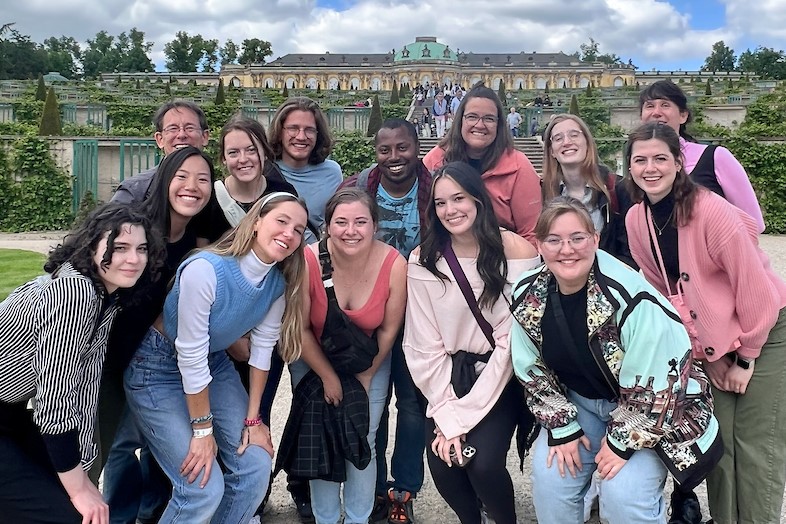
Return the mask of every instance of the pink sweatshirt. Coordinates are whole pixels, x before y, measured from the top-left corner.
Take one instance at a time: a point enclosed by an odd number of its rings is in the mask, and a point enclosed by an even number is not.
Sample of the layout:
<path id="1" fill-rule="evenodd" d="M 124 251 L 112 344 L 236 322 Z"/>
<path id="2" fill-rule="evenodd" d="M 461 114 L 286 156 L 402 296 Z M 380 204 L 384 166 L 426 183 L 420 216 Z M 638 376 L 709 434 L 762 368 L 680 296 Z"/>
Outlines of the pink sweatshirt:
<path id="1" fill-rule="evenodd" d="M 714 151 L 715 174 L 716 178 L 723 191 L 725 196 L 728 201 L 751 216 L 757 224 L 758 232 L 764 232 L 765 226 L 761 210 L 757 198 L 744 168 L 728 149 L 719 146 Z M 702 144 L 687 141 L 680 137 L 681 150 L 685 159 L 685 169 L 690 175 L 707 146 Z"/>
<path id="2" fill-rule="evenodd" d="M 694 357 L 715 361 L 725 354 L 736 351 L 741 357 L 749 359 L 758 357 L 781 310 L 786 304 L 786 285 L 770 266 L 769 260 L 758 245 L 758 227 L 750 216 L 709 190 L 701 189 L 697 198 L 693 212 L 693 217 L 687 225 L 678 227 L 679 266 L 686 304 L 695 315 L 695 323 L 704 353 Z M 650 247 L 645 204 L 639 203 L 632 207 L 625 218 L 631 253 L 647 280 L 664 295 L 671 294 L 665 288 L 661 274 Z"/>
<path id="3" fill-rule="evenodd" d="M 475 365 L 483 370 L 469 393 L 461 398 L 456 397 L 451 384 L 452 354 L 460 350 L 481 354 L 491 351 L 490 344 L 480 328 L 444 259 L 437 261 L 437 268 L 452 279 L 448 282 L 441 281 L 417 262 L 417 249 L 409 258 L 407 281 L 408 294 L 403 349 L 412 378 L 428 401 L 426 416 L 433 419 L 446 438 L 453 438 L 467 433 L 479 423 L 495 405 L 513 374 L 509 338 L 513 318 L 508 308 L 512 286 L 505 286 L 504 295 L 507 300 L 500 298 L 491 310 L 483 309 L 482 313 L 492 327 L 496 345 L 488 363 Z M 459 258 L 459 262 L 476 297 L 481 295 L 483 283 L 476 269 L 475 259 Z M 536 259 L 508 260 L 508 279 L 511 283 L 524 271 L 532 268 L 540 261 Z"/>
<path id="4" fill-rule="evenodd" d="M 495 214 L 501 226 L 516 233 L 535 245 L 534 228 L 542 206 L 540 179 L 526 155 L 518 150 L 513 149 L 503 154 L 498 163 L 491 169 L 482 174 L 484 184 L 491 198 Z M 445 163 L 445 151 L 437 145 L 423 159 L 424 165 L 433 172 Z"/>

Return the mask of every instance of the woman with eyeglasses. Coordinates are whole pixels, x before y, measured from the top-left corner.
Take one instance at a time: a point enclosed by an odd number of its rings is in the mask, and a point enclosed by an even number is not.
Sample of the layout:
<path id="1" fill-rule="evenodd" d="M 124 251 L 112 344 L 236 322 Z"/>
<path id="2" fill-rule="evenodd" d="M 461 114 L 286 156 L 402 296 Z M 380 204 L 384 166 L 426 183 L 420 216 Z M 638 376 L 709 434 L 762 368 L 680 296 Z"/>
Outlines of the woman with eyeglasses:
<path id="1" fill-rule="evenodd" d="M 538 523 L 584 523 L 584 495 L 596 470 L 600 477 L 600 518 L 612 524 L 665 523 L 664 482 L 669 471 L 688 485 L 698 484 L 717 459 L 721 447 L 706 376 L 690 357 L 690 341 L 679 317 L 667 299 L 634 270 L 598 248 L 599 237 L 588 210 L 575 198 L 559 196 L 546 204 L 535 229 L 537 247 L 546 264 L 522 275 L 514 286 L 512 310 L 515 320 L 510 337 L 513 367 L 525 390 L 526 403 L 541 428 L 532 452 L 533 497 Z"/>
<path id="2" fill-rule="evenodd" d="M 664 294 L 680 293 L 693 321 L 698 342 L 693 357 L 701 362 L 711 381 L 715 407 L 725 447 L 722 459 L 706 480 L 710 513 L 716 522 L 779 522 L 786 480 L 786 284 L 773 270 L 767 257 L 758 246 L 758 226 L 749 215 L 709 190 L 695 184 L 685 172 L 680 138 L 672 128 L 658 123 L 647 123 L 630 133 L 626 154 L 630 170 L 634 200 L 638 202 L 626 216 L 631 252 L 648 280 Z"/>
<path id="3" fill-rule="evenodd" d="M 600 162 L 596 144 L 587 125 L 580 117 L 569 114 L 559 114 L 552 118 L 544 132 L 544 159 L 542 183 L 543 202 L 547 203 L 557 196 L 570 196 L 582 202 L 589 211 L 596 231 L 600 236 L 599 247 L 632 267 L 636 268 L 628 247 L 624 222 L 625 213 L 631 206 L 630 198 L 619 177 Z"/>
<path id="4" fill-rule="evenodd" d="M 485 186 L 491 198 L 492 206 L 501 226 L 520 235 L 530 242 L 534 242 L 534 228 L 542 203 L 540 179 L 525 154 L 515 149 L 511 135 L 507 130 L 504 109 L 496 93 L 483 85 L 477 85 L 470 90 L 456 112 L 455 123 L 436 147 L 431 150 L 423 159 L 425 165 L 431 172 L 449 162 L 460 161 L 468 163 L 480 172 Z"/>

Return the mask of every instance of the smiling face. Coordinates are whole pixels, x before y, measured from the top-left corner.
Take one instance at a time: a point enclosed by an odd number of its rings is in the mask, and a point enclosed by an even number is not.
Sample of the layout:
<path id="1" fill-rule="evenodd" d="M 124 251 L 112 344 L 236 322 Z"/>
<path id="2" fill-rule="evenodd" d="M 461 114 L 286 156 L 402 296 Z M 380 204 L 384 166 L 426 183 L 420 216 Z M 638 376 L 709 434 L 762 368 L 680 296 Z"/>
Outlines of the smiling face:
<path id="1" fill-rule="evenodd" d="M 206 160 L 198 155 L 193 155 L 184 160 L 170 182 L 168 194 L 172 214 L 185 218 L 192 218 L 207 205 L 212 190 L 210 169 Z"/>
<path id="2" fill-rule="evenodd" d="M 480 158 L 494 141 L 497 135 L 498 119 L 497 108 L 494 102 L 488 98 L 474 97 L 465 101 L 464 113 L 461 125 L 461 135 L 467 147 L 468 153 L 471 158 Z M 494 123 L 489 121 L 494 118 Z"/>
<path id="3" fill-rule="evenodd" d="M 376 225 L 373 221 L 370 210 L 367 205 L 359 201 L 337 204 L 327 228 L 327 231 L 331 241 L 331 246 L 345 255 L 350 256 L 370 248 L 374 239 Z"/>
<path id="4" fill-rule="evenodd" d="M 262 167 L 265 160 L 263 151 L 254 143 L 249 134 L 244 131 L 238 130 L 233 130 L 226 134 L 224 138 L 224 156 L 222 160 L 230 175 L 236 178 L 239 182 L 248 183 L 256 181 L 262 174 Z"/>
<path id="5" fill-rule="evenodd" d="M 633 143 L 631 148 L 630 171 L 633 180 L 646 194 L 651 203 L 657 203 L 669 194 L 673 186 L 677 173 L 681 168 L 680 161 L 674 157 L 670 149 L 666 143 L 656 138 L 646 140 L 640 140 Z"/>
<path id="6" fill-rule="evenodd" d="M 657 122 L 668 125 L 679 134 L 680 126 L 687 121 L 689 114 L 687 111 L 681 111 L 678 105 L 674 102 L 668 99 L 652 99 L 644 102 L 641 109 L 641 122 Z"/>
<path id="7" fill-rule="evenodd" d="M 179 147 L 187 145 L 191 145 L 201 150 L 207 145 L 209 137 L 209 130 L 202 130 L 200 126 L 198 115 L 193 111 L 184 107 L 175 107 L 165 113 L 161 125 L 161 131 L 157 131 L 154 136 L 158 146 L 163 150 L 165 155 L 170 154 Z"/>
<path id="8" fill-rule="evenodd" d="M 400 190 L 411 188 L 417 178 L 418 172 L 418 150 L 416 142 L 410 133 L 402 126 L 394 129 L 384 128 L 380 129 L 377 135 L 375 147 L 376 158 L 382 178 L 383 187 L 387 190 L 389 186 Z M 392 196 L 404 196 L 395 194 Z"/>
<path id="9" fill-rule="evenodd" d="M 570 165 L 579 165 L 585 161 L 588 150 L 588 146 L 587 139 L 578 123 L 570 119 L 566 119 L 554 125 L 549 138 L 550 152 L 551 156 L 561 165 L 565 166 Z"/>
<path id="10" fill-rule="evenodd" d="M 438 219 L 452 237 L 460 237 L 473 235 L 472 228 L 477 217 L 477 201 L 470 195 L 454 180 L 446 175 L 436 181 L 433 192 L 435 211 Z"/>
<path id="11" fill-rule="evenodd" d="M 307 212 L 300 203 L 293 201 L 285 201 L 277 204 L 265 215 L 258 218 L 254 226 L 256 237 L 252 248 L 257 257 L 263 262 L 269 264 L 280 262 L 293 253 L 302 243 L 307 221 Z"/>
<path id="12" fill-rule="evenodd" d="M 561 292 L 565 294 L 571 294 L 580 290 L 586 283 L 595 258 L 598 242 L 598 235 L 590 233 L 587 226 L 575 212 L 567 212 L 554 219 L 548 234 L 544 240 L 536 240 L 537 248 L 548 268 L 556 278 Z"/>
<path id="13" fill-rule="evenodd" d="M 101 265 L 107 250 L 108 244 L 109 231 L 105 232 L 101 239 L 98 243 L 93 258 L 97 273 L 102 281 L 108 293 L 112 293 L 121 288 L 129 288 L 136 284 L 146 267 L 148 256 L 148 248 L 145 230 L 141 225 L 123 224 L 118 235 L 114 241 L 114 248 L 109 265 L 105 267 Z"/>
<path id="14" fill-rule="evenodd" d="M 283 123 L 281 138 L 282 140 L 282 159 L 285 164 L 293 168 L 305 167 L 308 163 L 309 158 L 316 145 L 317 133 L 318 132 L 316 122 L 314 115 L 311 111 L 297 110 L 293 110 L 288 114 Z"/>

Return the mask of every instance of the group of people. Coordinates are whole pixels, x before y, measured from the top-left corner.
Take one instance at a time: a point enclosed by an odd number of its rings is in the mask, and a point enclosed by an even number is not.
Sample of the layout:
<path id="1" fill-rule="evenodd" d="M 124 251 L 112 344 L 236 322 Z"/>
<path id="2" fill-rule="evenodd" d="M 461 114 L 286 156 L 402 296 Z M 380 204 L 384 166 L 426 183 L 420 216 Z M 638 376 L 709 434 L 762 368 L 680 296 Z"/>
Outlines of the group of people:
<path id="1" fill-rule="evenodd" d="M 695 487 L 707 478 L 709 513 L 715 522 L 778 522 L 786 479 L 786 320 L 786 286 L 757 244 L 764 222 L 747 174 L 726 148 L 696 144 L 684 130 L 690 118 L 686 97 L 672 82 L 656 82 L 640 93 L 641 126 L 630 134 L 625 154 L 629 171 L 621 178 L 601 164 L 591 132 L 578 116 L 559 114 L 545 128 L 543 177 L 513 144 L 505 109 L 493 89 L 475 85 L 450 112 L 454 123 L 421 161 L 416 127 L 402 119 L 386 119 L 374 140 L 377 163 L 347 179 L 329 156 L 333 142 L 323 113 L 310 98 L 291 98 L 279 108 L 267 133 L 257 121 L 233 116 L 219 136 L 219 159 L 228 175 L 221 181 L 204 149 L 210 134 L 201 108 L 184 100 L 168 103 L 155 115 L 156 139 L 166 156 L 159 166 L 122 182 L 111 203 L 99 208 L 50 255 L 44 276 L 23 285 L 0 304 L 0 511 L 13 522 L 247 522 L 261 514 L 273 475 L 283 469 L 300 518 L 322 524 L 379 522 L 411 524 L 424 476 L 424 453 L 436 488 L 462 523 L 516 523 L 516 488 L 505 462 L 514 437 L 521 460 L 531 451 L 532 495 L 538 522 L 582 522 L 597 490 L 601 517 L 609 522 L 702 522 Z M 270 435 L 271 408 L 286 363 L 294 395 L 283 436 Z M 388 406 L 395 391 L 397 418 L 390 468 L 387 462 Z M 663 495 L 668 475 L 676 482 L 669 505 Z M 103 495 L 91 482 L 104 467 Z"/>

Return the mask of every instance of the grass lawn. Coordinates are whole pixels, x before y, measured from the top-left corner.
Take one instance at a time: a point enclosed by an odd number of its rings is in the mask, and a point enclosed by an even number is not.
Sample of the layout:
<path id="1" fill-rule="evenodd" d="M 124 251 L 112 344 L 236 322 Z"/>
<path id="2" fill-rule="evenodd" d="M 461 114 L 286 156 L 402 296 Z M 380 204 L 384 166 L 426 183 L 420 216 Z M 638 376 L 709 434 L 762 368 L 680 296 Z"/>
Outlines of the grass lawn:
<path id="1" fill-rule="evenodd" d="M 45 255 L 30 251 L 11 249 L 0 249 L 0 300 L 4 300 L 10 292 L 20 285 L 35 277 L 44 273 L 43 269 L 43 265 L 46 259 Z"/>

